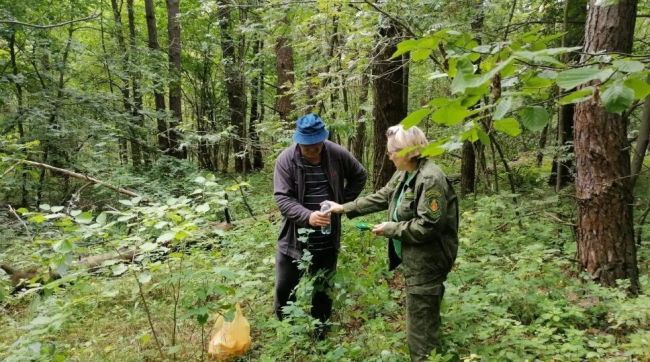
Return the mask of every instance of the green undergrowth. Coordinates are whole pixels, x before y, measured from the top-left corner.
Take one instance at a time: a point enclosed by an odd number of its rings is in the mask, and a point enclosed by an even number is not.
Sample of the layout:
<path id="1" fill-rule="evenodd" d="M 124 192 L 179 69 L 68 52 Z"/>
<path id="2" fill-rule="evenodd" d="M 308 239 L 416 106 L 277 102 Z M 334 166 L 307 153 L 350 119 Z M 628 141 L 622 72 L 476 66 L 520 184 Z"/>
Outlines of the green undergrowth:
<path id="1" fill-rule="evenodd" d="M 62 272 L 64 279 L 42 282 L 31 280 L 37 288 L 12 296 L 8 278 L 1 277 L 2 311 L 0 318 L 0 358 L 10 361 L 54 360 L 87 361 L 206 360 L 204 348 L 216 313 L 232 316 L 234 303 L 239 302 L 252 326 L 253 349 L 241 360 L 268 361 L 407 361 L 403 280 L 399 274 L 387 272 L 386 241 L 353 227 L 358 220 L 344 220 L 342 246 L 335 283 L 332 329 L 325 341 L 314 341 L 311 332 L 317 323 L 308 316 L 311 288 L 306 279 L 298 286 L 298 301 L 289 308 L 290 318 L 280 323 L 272 312 L 275 246 L 281 218 L 272 201 L 270 174 L 256 174 L 247 182 L 194 177 L 185 197 L 179 195 L 158 201 L 124 200 L 118 212 L 101 215 L 99 210 L 75 212 L 71 210 L 21 210 L 34 240 L 25 233 L 22 225 L 7 218 L 3 242 L 0 258 L 22 267 L 38 265 Z M 460 249 L 457 263 L 448 280 L 442 310 L 445 355 L 431 356 L 434 361 L 555 360 L 650 360 L 650 297 L 627 298 L 624 283 L 615 288 L 600 288 L 578 272 L 572 227 L 568 225 L 574 218 L 568 191 L 559 195 L 539 186 L 523 195 L 503 194 L 468 198 L 462 202 Z M 135 264 L 111 259 L 92 272 L 83 271 L 76 263 L 80 256 L 132 246 L 141 252 Z M 638 254 L 642 288 L 648 288 L 648 245 L 641 244 Z M 237 226 L 229 231 L 218 230 L 222 205 L 230 205 Z M 243 193 L 256 217 L 250 218 L 237 185 L 244 188 Z M 377 214 L 359 220 L 370 223 L 380 222 L 385 215 Z M 223 191 L 230 196 L 225 203 Z"/>

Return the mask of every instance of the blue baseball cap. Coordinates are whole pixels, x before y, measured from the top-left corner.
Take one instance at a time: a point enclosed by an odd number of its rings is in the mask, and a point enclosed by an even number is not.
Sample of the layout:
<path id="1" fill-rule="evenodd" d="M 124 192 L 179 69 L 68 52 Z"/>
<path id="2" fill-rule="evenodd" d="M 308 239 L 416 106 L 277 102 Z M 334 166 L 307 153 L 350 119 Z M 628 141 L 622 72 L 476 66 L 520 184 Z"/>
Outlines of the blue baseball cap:
<path id="1" fill-rule="evenodd" d="M 296 143 L 306 145 L 316 144 L 317 143 L 322 142 L 328 138 L 329 133 L 326 129 L 324 123 L 320 117 L 314 113 L 310 113 L 299 118 L 296 123 L 296 130 L 294 134 L 293 139 Z"/>

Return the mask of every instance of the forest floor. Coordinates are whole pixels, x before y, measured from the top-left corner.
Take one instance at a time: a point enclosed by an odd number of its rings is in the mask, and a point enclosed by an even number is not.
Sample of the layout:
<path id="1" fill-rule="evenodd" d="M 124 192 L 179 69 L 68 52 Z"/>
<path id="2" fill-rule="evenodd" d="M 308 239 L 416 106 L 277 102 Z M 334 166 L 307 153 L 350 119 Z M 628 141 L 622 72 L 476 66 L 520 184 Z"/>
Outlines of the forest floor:
<path id="1" fill-rule="evenodd" d="M 239 192 L 231 192 L 230 204 L 236 227 L 226 232 L 205 230 L 216 225 L 217 215 L 206 216 L 200 227 L 186 229 L 188 234 L 197 233 L 196 242 L 131 264 L 109 263 L 90 274 L 71 267 L 64 279 L 12 296 L 9 278 L 0 273 L 0 358 L 9 361 L 53 360 L 58 361 L 117 361 L 168 360 L 191 361 L 207 359 L 205 347 L 216 310 L 231 316 L 233 303 L 239 302 L 252 327 L 252 350 L 241 360 L 262 361 L 407 361 L 404 298 L 401 277 L 387 271 L 385 240 L 354 229 L 355 220 L 344 219 L 342 246 L 335 281 L 333 327 L 327 339 L 318 342 L 311 337 L 313 322 L 308 316 L 310 283 L 299 285 L 297 302 L 288 321 L 278 322 L 272 313 L 275 243 L 281 219 L 272 198 L 269 172 L 252 175 L 246 194 L 256 219 L 247 215 Z M 432 360 L 448 360 L 455 356 L 465 361 L 522 360 L 611 360 L 615 361 L 650 360 L 650 298 L 646 293 L 636 298 L 627 298 L 624 283 L 617 288 L 600 288 L 578 272 L 573 231 L 574 210 L 571 205 L 572 189 L 556 195 L 544 183 L 545 173 L 524 181 L 516 206 L 510 194 L 471 197 L 462 201 L 460 247 L 457 262 L 447 281 L 442 312 L 445 356 L 432 356 Z M 99 234 L 90 228 L 84 229 L 87 237 L 61 243 L 71 231 L 47 221 L 24 226 L 8 213 L 0 215 L 0 260 L 21 267 L 56 264 L 52 249 L 64 258 L 75 259 L 74 253 L 88 253 L 108 250 L 101 237 L 136 243 L 137 228 Z M 650 248 L 647 242 L 640 245 L 637 254 L 642 286 L 646 292 L 650 282 Z M 384 214 L 361 218 L 370 223 L 379 222 Z M 650 189 L 646 178 L 638 189 Z M 644 234 L 647 239 L 650 229 L 646 223 Z M 152 250 L 149 242 L 141 250 Z M 640 215 L 643 204 L 634 213 Z"/>

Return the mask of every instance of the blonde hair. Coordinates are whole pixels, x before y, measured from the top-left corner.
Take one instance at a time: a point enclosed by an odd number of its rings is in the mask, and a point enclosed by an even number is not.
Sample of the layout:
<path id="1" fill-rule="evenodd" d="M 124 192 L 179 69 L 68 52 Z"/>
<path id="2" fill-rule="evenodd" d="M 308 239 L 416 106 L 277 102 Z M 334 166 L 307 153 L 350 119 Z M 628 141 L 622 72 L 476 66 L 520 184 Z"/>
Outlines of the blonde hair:
<path id="1" fill-rule="evenodd" d="M 387 152 L 397 152 L 403 149 L 410 148 L 414 150 L 408 153 L 409 158 L 420 156 L 420 148 L 427 145 L 428 141 L 423 131 L 415 126 L 406 129 L 400 124 L 388 128 L 386 133 L 387 139 Z"/>

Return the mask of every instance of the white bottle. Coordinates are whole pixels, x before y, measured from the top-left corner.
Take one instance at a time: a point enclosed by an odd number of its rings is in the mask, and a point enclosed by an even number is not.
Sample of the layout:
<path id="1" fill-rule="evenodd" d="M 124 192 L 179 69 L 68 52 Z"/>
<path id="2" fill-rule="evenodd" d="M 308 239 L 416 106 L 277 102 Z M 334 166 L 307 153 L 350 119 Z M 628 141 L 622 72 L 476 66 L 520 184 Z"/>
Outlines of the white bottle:
<path id="1" fill-rule="evenodd" d="M 331 234 L 331 223 L 327 225 L 321 227 L 321 232 L 323 235 L 327 235 Z M 326 212 L 330 210 L 331 206 L 331 204 L 330 203 L 325 201 L 326 202 L 322 202 L 321 205 L 320 211 L 322 212 Z"/>

